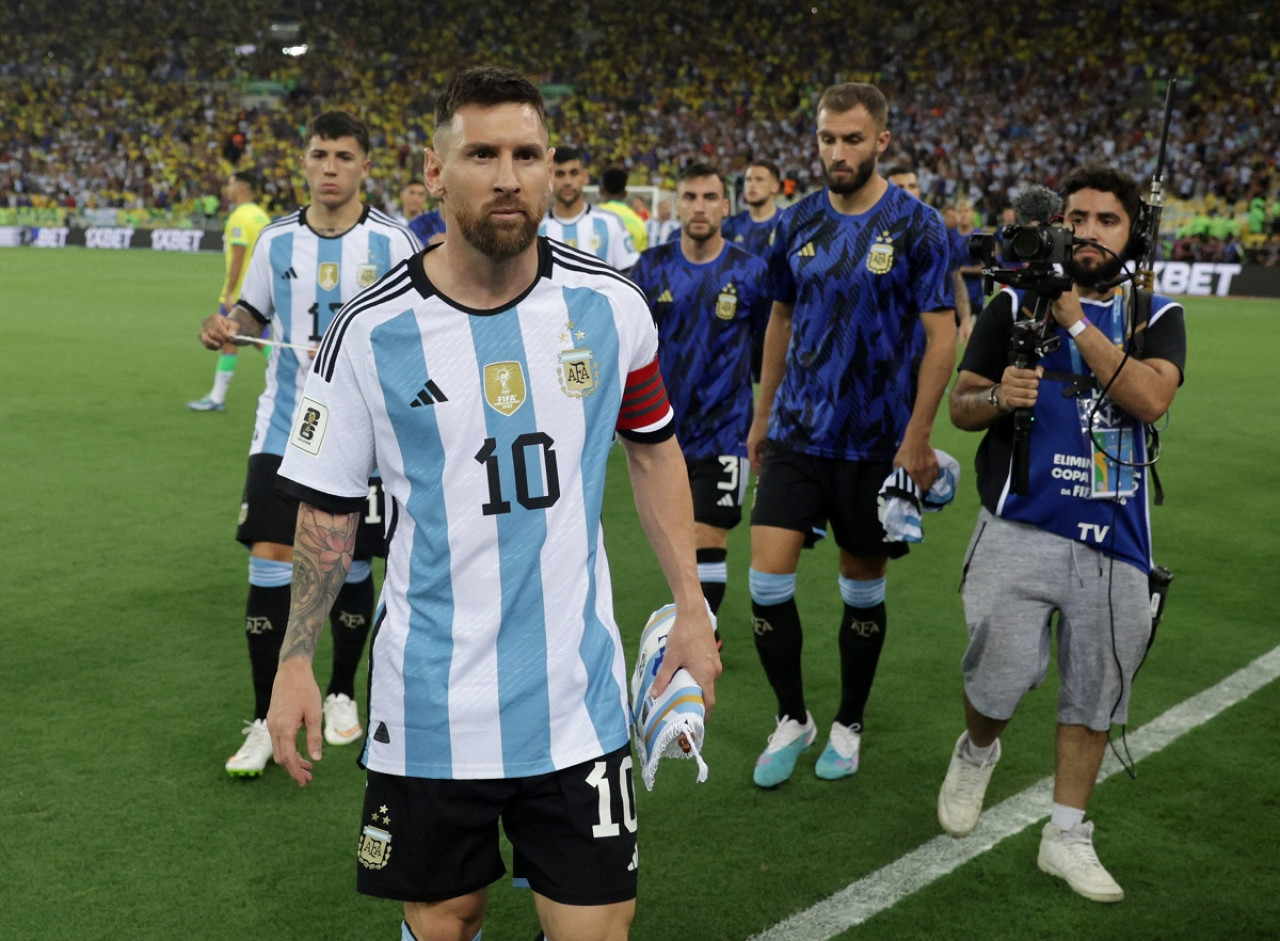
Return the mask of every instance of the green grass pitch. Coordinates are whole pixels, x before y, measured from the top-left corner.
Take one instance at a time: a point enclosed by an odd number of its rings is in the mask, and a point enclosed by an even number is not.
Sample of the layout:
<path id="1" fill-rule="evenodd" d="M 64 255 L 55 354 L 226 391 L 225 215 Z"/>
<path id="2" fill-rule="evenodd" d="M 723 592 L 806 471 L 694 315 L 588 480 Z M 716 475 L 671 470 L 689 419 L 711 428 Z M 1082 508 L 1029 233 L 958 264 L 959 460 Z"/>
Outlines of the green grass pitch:
<path id="1" fill-rule="evenodd" d="M 396 939 L 399 907 L 355 895 L 353 877 L 361 782 L 354 749 L 327 749 L 313 786 L 299 791 L 277 767 L 255 782 L 231 781 L 221 769 L 252 706 L 242 624 L 247 556 L 232 538 L 263 360 L 244 353 L 225 414 L 190 414 L 183 403 L 208 391 L 215 359 L 194 340 L 199 319 L 214 306 L 222 259 L 143 252 L 5 250 L 0 253 L 0 482 L 0 596 L 4 622 L 0 674 L 0 939 L 47 941 L 103 939 Z M 814 778 L 811 751 L 787 785 L 767 794 L 752 787 L 749 771 L 771 728 L 773 704 L 750 641 L 746 527 L 732 533 L 729 592 L 721 613 L 725 668 L 708 737 L 709 782 L 695 786 L 693 765 L 664 765 L 654 793 L 639 793 L 641 882 L 636 940 L 740 941 L 902 856 L 939 833 L 933 803 L 961 722 L 959 660 L 964 644 L 958 572 L 977 506 L 970 474 L 954 507 L 926 521 L 926 542 L 890 569 L 888 641 L 870 706 L 861 773 L 837 784 Z M 851 939 L 1125 938 L 1203 941 L 1280 935 L 1275 855 L 1280 684 L 1273 684 L 1140 765 L 1137 781 L 1117 775 L 1099 787 L 1092 805 L 1101 857 L 1129 894 L 1123 904 L 1103 908 L 1079 898 L 1035 869 L 1036 829 L 1026 831 L 842 936 Z M 1280 458 L 1280 415 L 1273 376 L 1280 346 L 1280 302 L 1239 299 L 1188 299 L 1189 366 L 1164 437 L 1166 506 L 1153 510 L 1157 559 L 1175 572 L 1165 624 L 1135 690 L 1131 727 L 1137 727 L 1275 647 L 1280 639 L 1270 602 L 1280 582 L 1280 501 L 1272 484 Z M 622 463 L 614 465 L 605 513 L 619 621 L 631 641 L 667 592 L 639 532 Z M 838 700 L 834 630 L 839 614 L 834 548 L 826 545 L 803 558 L 797 595 L 806 627 L 806 677 L 811 708 L 825 731 Z M 993 804 L 1052 772 L 1053 682 L 1029 696 L 1005 738 L 1005 757 L 990 787 Z M 536 924 L 529 896 L 503 882 L 492 889 L 485 941 L 532 938 Z M 942 414 L 934 438 L 969 471 L 978 437 L 954 431 Z"/>

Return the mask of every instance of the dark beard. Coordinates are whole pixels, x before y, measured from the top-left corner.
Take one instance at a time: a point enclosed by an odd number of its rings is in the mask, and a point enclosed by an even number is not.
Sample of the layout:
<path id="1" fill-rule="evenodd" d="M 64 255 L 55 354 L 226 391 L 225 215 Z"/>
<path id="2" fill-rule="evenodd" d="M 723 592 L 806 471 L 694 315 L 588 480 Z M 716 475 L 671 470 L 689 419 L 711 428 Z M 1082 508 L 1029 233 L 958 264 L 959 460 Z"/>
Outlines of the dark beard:
<path id="1" fill-rule="evenodd" d="M 1066 262 L 1064 270 L 1074 283 L 1089 289 L 1096 289 L 1099 285 L 1113 281 L 1120 276 L 1123 266 L 1123 260 L 1108 255 L 1104 261 L 1097 265 L 1088 267 L 1083 266 L 1073 257 Z"/>
<path id="2" fill-rule="evenodd" d="M 461 236 L 484 255 L 495 261 L 505 261 L 517 256 L 527 249 L 536 238 L 542 215 L 546 208 L 544 203 L 541 211 L 525 214 L 518 224 L 498 225 L 487 212 L 494 207 L 486 206 L 482 212 L 472 212 L 469 208 L 456 210 L 455 217 Z"/>
<path id="3" fill-rule="evenodd" d="M 872 156 L 855 167 L 853 178 L 847 182 L 834 182 L 829 168 L 825 164 L 823 170 L 826 183 L 831 192 L 841 195 L 850 195 L 859 191 L 868 182 L 875 170 L 876 162 Z"/>

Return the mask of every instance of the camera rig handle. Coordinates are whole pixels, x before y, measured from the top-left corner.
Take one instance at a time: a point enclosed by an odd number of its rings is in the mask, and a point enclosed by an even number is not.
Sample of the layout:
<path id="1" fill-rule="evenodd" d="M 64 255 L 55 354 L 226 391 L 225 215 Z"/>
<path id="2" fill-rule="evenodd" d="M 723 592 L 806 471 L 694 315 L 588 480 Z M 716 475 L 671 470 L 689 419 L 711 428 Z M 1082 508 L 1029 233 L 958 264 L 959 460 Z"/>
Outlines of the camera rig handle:
<path id="1" fill-rule="evenodd" d="M 1015 320 L 1010 347 L 1010 365 L 1020 369 L 1034 369 L 1041 357 L 1057 349 L 1060 339 L 1054 331 L 1051 307 L 1058 294 L 1035 293 L 1031 318 Z M 1033 409 L 1020 406 L 1013 411 L 1013 429 L 1011 483 L 1011 492 L 1021 496 L 1029 493 L 1030 440 L 1034 418 Z"/>

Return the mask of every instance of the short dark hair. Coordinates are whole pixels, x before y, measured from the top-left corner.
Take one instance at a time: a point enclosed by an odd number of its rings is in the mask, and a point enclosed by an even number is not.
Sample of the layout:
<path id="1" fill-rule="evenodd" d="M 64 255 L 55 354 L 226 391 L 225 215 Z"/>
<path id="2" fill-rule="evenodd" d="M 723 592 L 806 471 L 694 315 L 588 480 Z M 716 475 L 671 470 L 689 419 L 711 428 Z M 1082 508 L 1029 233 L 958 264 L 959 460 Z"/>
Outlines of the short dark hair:
<path id="1" fill-rule="evenodd" d="M 727 195 L 727 189 L 725 179 L 718 169 L 704 162 L 695 161 L 684 166 L 679 172 L 677 178 L 679 184 L 694 179 L 700 179 L 714 176 L 720 183 L 722 195 Z"/>
<path id="2" fill-rule="evenodd" d="M 553 158 L 553 162 L 558 165 L 573 161 L 583 161 L 581 151 L 577 147 L 570 145 L 560 145 L 555 148 Z"/>
<path id="3" fill-rule="evenodd" d="M 489 107 L 504 104 L 526 104 L 533 107 L 545 129 L 547 125 L 545 104 L 540 90 L 528 79 L 512 69 L 492 66 L 476 66 L 456 73 L 437 100 L 435 111 L 435 134 L 449 127 L 457 110 L 470 105 Z"/>
<path id="4" fill-rule="evenodd" d="M 599 187 L 601 194 L 618 195 L 625 194 L 627 185 L 628 173 L 624 167 L 614 166 L 605 170 L 601 176 Z"/>
<path id="5" fill-rule="evenodd" d="M 261 178 L 255 171 L 249 170 L 237 170 L 232 173 L 231 177 L 247 186 L 256 197 L 260 193 L 262 188 Z"/>
<path id="6" fill-rule="evenodd" d="M 779 168 L 774 162 L 767 159 L 754 159 L 748 165 L 747 170 L 758 167 L 765 169 L 774 177 L 775 181 L 781 182 L 781 174 Z"/>
<path id="7" fill-rule="evenodd" d="M 1091 164 L 1079 168 L 1070 172 L 1063 180 L 1061 194 L 1065 203 L 1074 193 L 1084 189 L 1091 189 L 1114 195 L 1123 206 L 1130 219 L 1131 233 L 1138 222 L 1141 209 L 1141 198 L 1139 186 L 1133 178 L 1108 166 L 1097 164 Z"/>
<path id="8" fill-rule="evenodd" d="M 910 174 L 915 174 L 917 171 L 912 164 L 896 164 L 885 171 L 885 175 L 886 179 L 894 176 Z"/>
<path id="9" fill-rule="evenodd" d="M 826 89 L 819 100 L 816 112 L 820 112 L 825 109 L 837 113 L 843 113 L 851 110 L 860 105 L 866 109 L 878 127 L 883 128 L 887 125 L 888 105 L 887 100 L 881 91 L 874 85 L 854 82 L 834 85 Z"/>
<path id="10" fill-rule="evenodd" d="M 349 136 L 356 139 L 363 153 L 368 154 L 370 150 L 370 140 L 367 126 L 360 120 L 347 112 L 337 111 L 328 111 L 314 117 L 308 124 L 304 133 L 304 145 L 308 147 L 312 139 L 333 140 Z"/>

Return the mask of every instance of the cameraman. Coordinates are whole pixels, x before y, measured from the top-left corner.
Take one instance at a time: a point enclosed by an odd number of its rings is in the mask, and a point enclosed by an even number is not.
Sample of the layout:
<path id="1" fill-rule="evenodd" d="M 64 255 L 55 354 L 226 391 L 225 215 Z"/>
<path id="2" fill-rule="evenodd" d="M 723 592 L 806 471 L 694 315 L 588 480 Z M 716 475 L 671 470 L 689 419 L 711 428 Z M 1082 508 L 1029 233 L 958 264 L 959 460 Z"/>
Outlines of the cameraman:
<path id="1" fill-rule="evenodd" d="M 1064 268 L 1072 284 L 1053 301 L 1051 332 L 1060 344 L 1030 370 L 1008 366 L 1015 321 L 1033 310 L 1036 299 L 1022 290 L 1005 287 L 980 315 L 949 398 L 952 422 L 962 430 L 987 431 L 977 452 L 976 469 L 982 508 L 964 563 L 963 599 L 970 642 L 963 659 L 966 731 L 959 737 L 938 800 L 938 817 L 945 831 L 960 838 L 976 827 L 988 781 L 1001 752 L 999 737 L 1025 693 L 1045 680 L 1050 653 L 1050 619 L 1058 611 L 1057 651 L 1061 685 L 1057 710 L 1056 772 L 1051 820 L 1043 829 L 1037 865 L 1090 900 L 1118 902 L 1124 893 L 1097 859 L 1092 843 L 1092 823 L 1082 819 L 1108 742 L 1110 724 L 1126 722 L 1129 691 L 1151 638 L 1148 578 L 1151 565 L 1144 425 L 1164 416 L 1182 379 L 1185 351 L 1183 308 L 1166 297 L 1150 296 L 1149 313 L 1134 331 L 1133 292 L 1108 286 L 1121 278 L 1122 258 L 1141 257 L 1140 194 L 1133 179 L 1096 165 L 1075 171 L 1064 180 L 1065 222 L 1076 236 Z M 1033 410 L 1026 494 L 1012 492 L 1014 409 Z"/>

